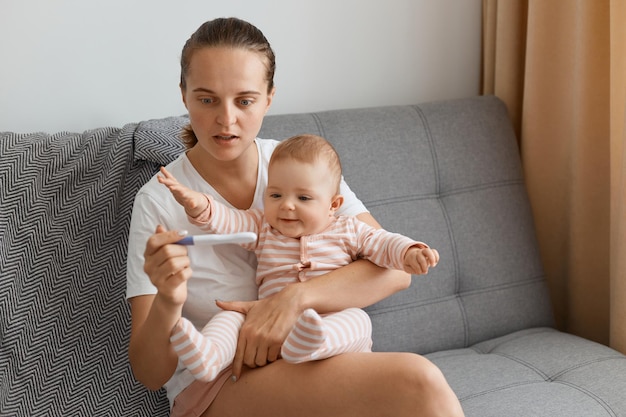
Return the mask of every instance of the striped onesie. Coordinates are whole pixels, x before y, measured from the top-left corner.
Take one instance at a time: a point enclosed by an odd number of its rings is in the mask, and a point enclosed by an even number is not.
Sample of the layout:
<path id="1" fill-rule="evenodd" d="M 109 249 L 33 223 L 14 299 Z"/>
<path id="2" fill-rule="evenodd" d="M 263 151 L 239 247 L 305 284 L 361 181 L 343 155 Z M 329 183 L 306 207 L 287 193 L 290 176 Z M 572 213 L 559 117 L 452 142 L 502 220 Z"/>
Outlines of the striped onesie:
<path id="1" fill-rule="evenodd" d="M 256 280 L 259 287 L 259 299 L 268 297 L 280 291 L 289 284 L 310 279 L 346 265 L 358 259 L 367 259 L 378 266 L 402 270 L 404 256 L 409 247 L 428 248 L 426 244 L 411 239 L 402 235 L 374 228 L 351 216 L 337 216 L 323 232 L 297 239 L 284 236 L 268 224 L 260 209 L 238 210 L 227 207 L 207 195 L 210 204 L 208 209 L 190 221 L 207 232 L 221 234 L 244 232 L 255 232 L 258 237 L 256 242 L 240 245 L 256 254 L 258 263 Z M 294 363 L 323 359 L 346 352 L 371 351 L 371 323 L 366 312 L 357 308 L 352 308 L 321 316 L 311 308 L 304 312 L 282 346 L 281 357 L 285 360 Z M 181 318 L 173 330 L 170 340 L 179 358 L 196 379 L 210 382 L 231 363 L 234 357 L 239 331 L 245 317 L 240 312 L 224 311 L 216 314 L 200 332 L 186 318 Z"/>

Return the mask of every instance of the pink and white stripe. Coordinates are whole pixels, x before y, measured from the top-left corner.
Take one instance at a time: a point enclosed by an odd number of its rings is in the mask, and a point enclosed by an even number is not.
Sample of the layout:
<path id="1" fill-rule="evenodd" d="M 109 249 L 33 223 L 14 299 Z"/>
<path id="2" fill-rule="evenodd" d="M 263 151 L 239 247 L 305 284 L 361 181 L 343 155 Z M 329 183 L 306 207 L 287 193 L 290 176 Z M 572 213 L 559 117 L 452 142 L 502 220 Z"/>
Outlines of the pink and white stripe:
<path id="1" fill-rule="evenodd" d="M 302 315 L 283 344 L 281 355 L 286 361 L 293 363 L 324 359 L 339 354 L 349 352 L 371 352 L 371 323 L 368 315 L 363 310 L 356 308 L 351 308 L 339 312 L 321 316 L 311 309 L 306 310 Z"/>
<path id="2" fill-rule="evenodd" d="M 189 320 L 182 317 L 173 330 L 170 341 L 180 360 L 196 379 L 207 382 L 215 379 L 221 371 L 231 364 L 234 358 L 239 332 L 245 316 L 240 313 L 229 311 L 217 313 L 202 330 L 202 332 L 198 331 Z"/>

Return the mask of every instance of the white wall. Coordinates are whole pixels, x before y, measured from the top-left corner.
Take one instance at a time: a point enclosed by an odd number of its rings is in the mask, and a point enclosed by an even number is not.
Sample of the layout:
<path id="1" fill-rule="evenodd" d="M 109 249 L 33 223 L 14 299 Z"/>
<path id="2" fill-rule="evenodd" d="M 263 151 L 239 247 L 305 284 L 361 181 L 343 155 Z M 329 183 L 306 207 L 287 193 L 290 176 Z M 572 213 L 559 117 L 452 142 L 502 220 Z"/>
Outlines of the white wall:
<path id="1" fill-rule="evenodd" d="M 271 113 L 275 114 L 394 104 L 404 104 L 475 95 L 479 93 L 481 0 L 174 0 L 0 0 L 0 131 L 77 131 L 104 126 L 121 126 L 126 123 L 185 113 L 178 89 L 180 51 L 185 40 L 203 21 L 222 16 L 237 16 L 250 21 L 263 30 L 277 53 L 277 93 Z"/>

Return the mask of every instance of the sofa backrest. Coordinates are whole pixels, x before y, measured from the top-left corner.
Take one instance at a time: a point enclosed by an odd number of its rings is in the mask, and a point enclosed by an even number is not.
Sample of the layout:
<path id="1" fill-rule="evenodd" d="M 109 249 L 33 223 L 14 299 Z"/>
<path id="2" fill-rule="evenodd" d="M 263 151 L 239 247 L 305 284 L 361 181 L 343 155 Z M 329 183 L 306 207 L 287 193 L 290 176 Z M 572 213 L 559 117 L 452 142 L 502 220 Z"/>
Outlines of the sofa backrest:
<path id="1" fill-rule="evenodd" d="M 34 134 L 0 133 L 0 415 L 69 415 L 154 416 L 167 415 L 167 401 L 162 391 L 150 393 L 134 380 L 127 360 L 130 315 L 125 297 L 125 259 L 128 229 L 134 194 L 159 169 L 184 151 L 178 135 L 188 118 L 174 117 L 113 128 L 98 129 L 82 133 Z M 374 350 L 427 353 L 438 350 L 458 348 L 520 329 L 553 323 L 535 240 L 532 218 L 524 188 L 515 138 L 502 103 L 491 96 L 411 106 L 401 106 L 266 117 L 260 137 L 282 139 L 297 133 L 316 133 L 329 139 L 338 149 L 348 183 L 385 228 L 423 240 L 439 250 L 442 262 L 426 276 L 415 276 L 411 287 L 368 308 L 374 325 Z"/>
<path id="2" fill-rule="evenodd" d="M 407 351 L 424 354 L 440 350 L 465 347 L 480 341 L 529 327 L 553 325 L 552 314 L 535 235 L 532 216 L 524 182 L 517 142 L 504 104 L 492 95 L 417 105 L 330 111 L 308 114 L 266 117 L 260 136 L 282 139 L 303 132 L 319 134 L 332 142 L 340 155 L 346 181 L 384 228 L 421 240 L 438 249 L 441 257 L 440 264 L 425 276 L 413 276 L 411 287 L 367 309 L 373 321 L 374 351 Z"/>

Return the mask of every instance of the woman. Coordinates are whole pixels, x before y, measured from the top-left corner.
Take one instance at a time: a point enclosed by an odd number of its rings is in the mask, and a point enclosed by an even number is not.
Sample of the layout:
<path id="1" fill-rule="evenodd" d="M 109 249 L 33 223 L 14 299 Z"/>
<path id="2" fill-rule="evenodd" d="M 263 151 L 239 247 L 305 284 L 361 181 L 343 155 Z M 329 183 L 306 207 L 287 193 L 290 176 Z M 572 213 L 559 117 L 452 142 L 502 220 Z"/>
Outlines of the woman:
<path id="1" fill-rule="evenodd" d="M 231 416 L 338 416 L 349 415 L 370 416 L 463 415 L 458 401 L 439 370 L 422 356 L 405 353 L 349 353 L 322 361 L 291 365 L 279 359 L 280 346 L 299 315 L 309 307 L 321 312 L 366 306 L 408 286 L 411 279 L 404 273 L 379 268 L 366 261 L 358 261 L 317 279 L 291 285 L 273 296 L 259 301 L 217 302 L 218 307 L 239 311 L 247 315 L 241 331 L 234 363 L 211 383 L 198 382 L 180 366 L 169 340 L 171 331 L 182 315 L 200 327 L 219 310 L 209 299 L 256 300 L 255 260 L 246 250 L 229 245 L 208 248 L 188 247 L 174 244 L 185 234 L 177 230 L 185 228 L 199 234 L 187 221 L 184 211 L 155 177 L 141 189 L 136 198 L 129 241 L 128 291 L 132 320 L 129 356 L 136 378 L 151 390 L 166 386 L 174 415 Z M 166 168 L 191 188 L 212 194 L 219 200 L 236 208 L 260 207 L 267 179 L 267 163 L 276 142 L 256 138 L 275 93 L 273 82 L 275 63 L 273 51 L 262 33 L 252 25 L 237 19 L 217 19 L 202 25 L 186 43 L 181 56 L 181 89 L 183 101 L 189 112 L 190 126 L 185 135 L 189 150 Z M 354 215 L 376 227 L 380 227 L 346 185 L 342 183 L 342 194 L 347 197 L 341 214 Z"/>

